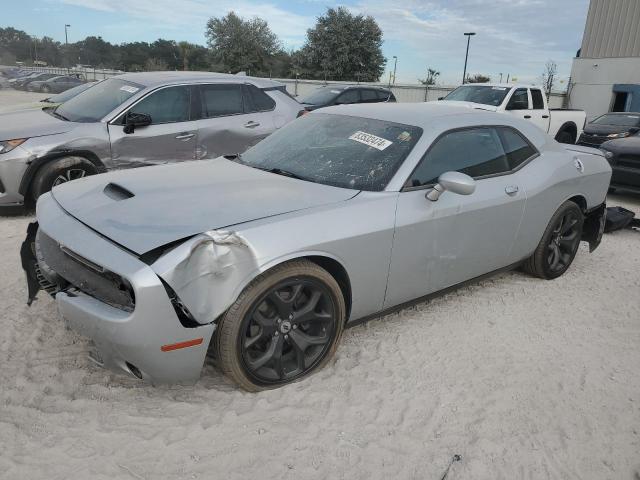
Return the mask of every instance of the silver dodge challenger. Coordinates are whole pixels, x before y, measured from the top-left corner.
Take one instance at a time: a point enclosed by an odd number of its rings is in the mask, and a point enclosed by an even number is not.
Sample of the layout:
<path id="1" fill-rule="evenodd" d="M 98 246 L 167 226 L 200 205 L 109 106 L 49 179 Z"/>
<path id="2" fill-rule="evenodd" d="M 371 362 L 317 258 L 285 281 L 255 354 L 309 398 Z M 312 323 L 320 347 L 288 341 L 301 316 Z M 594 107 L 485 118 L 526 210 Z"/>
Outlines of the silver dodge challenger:
<path id="1" fill-rule="evenodd" d="M 517 267 L 544 280 L 559 277 L 570 267 L 582 239 L 594 250 L 601 240 L 611 167 L 597 149 L 560 144 L 526 121 L 499 114 L 436 104 L 368 104 L 331 107 L 303 116 L 240 155 L 96 175 L 64 184 L 39 197 L 36 223 L 31 224 L 21 252 L 29 286 L 29 302 L 41 288 L 54 296 L 60 313 L 70 327 L 93 340 L 92 359 L 100 365 L 154 383 L 197 381 L 208 353 L 228 377 L 249 391 L 278 387 L 299 379 L 324 366 L 335 353 L 344 328 L 494 272 Z"/>

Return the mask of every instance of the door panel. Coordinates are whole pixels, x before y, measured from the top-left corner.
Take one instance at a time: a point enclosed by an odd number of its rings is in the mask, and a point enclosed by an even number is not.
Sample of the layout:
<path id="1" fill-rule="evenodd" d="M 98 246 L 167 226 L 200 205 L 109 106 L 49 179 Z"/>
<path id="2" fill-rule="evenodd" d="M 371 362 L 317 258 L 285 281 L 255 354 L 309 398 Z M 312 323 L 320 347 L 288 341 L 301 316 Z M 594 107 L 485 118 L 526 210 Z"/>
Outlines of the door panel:
<path id="1" fill-rule="evenodd" d="M 195 149 L 197 141 L 197 121 L 161 124 L 138 128 L 131 134 L 124 134 L 122 125 L 116 125 L 110 124 L 108 127 L 111 146 L 113 164 L 114 168 L 130 168 L 148 165 L 154 165 L 194 159 Z"/>
<path id="2" fill-rule="evenodd" d="M 152 124 L 145 127 L 136 127 L 134 132 L 130 134 L 124 134 L 122 120 L 118 119 L 108 126 L 111 146 L 113 165 L 117 168 L 127 168 L 148 165 L 153 165 L 194 159 L 195 150 L 198 138 L 197 121 L 189 120 L 191 116 L 191 86 L 173 86 L 159 89 L 151 93 L 129 109 L 129 112 L 144 113 L 151 116 Z"/>
<path id="3" fill-rule="evenodd" d="M 446 192 L 434 203 L 424 197 L 427 189 L 401 193 L 398 202 L 395 233 L 385 309 L 462 282 L 509 265 L 517 260 L 512 253 L 514 241 L 518 231 L 524 210 L 525 196 L 523 190 L 511 194 L 505 193 L 508 187 L 517 186 L 516 174 L 478 180 L 475 192 L 468 197 Z"/>
<path id="4" fill-rule="evenodd" d="M 544 107 L 543 92 L 538 89 L 530 89 L 531 100 L 532 108 L 529 113 L 531 117 L 531 121 L 545 132 L 548 132 L 550 119 L 549 112 Z"/>
<path id="5" fill-rule="evenodd" d="M 213 84 L 200 86 L 200 92 L 202 104 L 202 118 L 198 122 L 198 143 L 196 153 L 197 158 L 213 158 L 223 155 L 234 155 L 243 152 L 270 134 L 275 130 L 274 116 L 273 111 L 253 112 L 254 106 L 242 84 Z"/>
<path id="6" fill-rule="evenodd" d="M 512 94 L 507 104 L 506 112 L 514 116 L 528 120 L 531 120 L 530 102 L 527 88 L 517 88 Z"/>

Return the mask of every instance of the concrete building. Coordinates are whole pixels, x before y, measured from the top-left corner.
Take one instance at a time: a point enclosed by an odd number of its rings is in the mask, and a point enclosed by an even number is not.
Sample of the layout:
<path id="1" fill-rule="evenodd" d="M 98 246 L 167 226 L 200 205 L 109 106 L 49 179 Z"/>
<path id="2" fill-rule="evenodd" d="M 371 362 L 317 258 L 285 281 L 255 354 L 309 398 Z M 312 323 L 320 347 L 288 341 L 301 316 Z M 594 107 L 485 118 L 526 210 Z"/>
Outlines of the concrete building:
<path id="1" fill-rule="evenodd" d="M 569 89 L 568 104 L 569 108 L 578 108 L 586 110 L 588 119 L 610 111 L 631 111 L 640 112 L 640 0 L 591 0 L 581 47 L 577 56 L 573 61 Z"/>

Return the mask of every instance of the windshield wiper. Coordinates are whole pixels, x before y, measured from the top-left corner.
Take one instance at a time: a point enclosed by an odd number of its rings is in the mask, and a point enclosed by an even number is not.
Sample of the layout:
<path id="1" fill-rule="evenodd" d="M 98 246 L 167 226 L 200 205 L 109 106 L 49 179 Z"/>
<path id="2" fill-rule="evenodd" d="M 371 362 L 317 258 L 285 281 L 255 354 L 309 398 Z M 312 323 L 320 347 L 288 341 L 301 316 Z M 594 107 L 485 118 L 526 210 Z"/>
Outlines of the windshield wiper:
<path id="1" fill-rule="evenodd" d="M 255 167 L 260 169 L 261 170 L 280 175 L 301 180 L 310 181 L 312 181 L 295 173 L 290 171 L 278 168 L 271 168 Z"/>

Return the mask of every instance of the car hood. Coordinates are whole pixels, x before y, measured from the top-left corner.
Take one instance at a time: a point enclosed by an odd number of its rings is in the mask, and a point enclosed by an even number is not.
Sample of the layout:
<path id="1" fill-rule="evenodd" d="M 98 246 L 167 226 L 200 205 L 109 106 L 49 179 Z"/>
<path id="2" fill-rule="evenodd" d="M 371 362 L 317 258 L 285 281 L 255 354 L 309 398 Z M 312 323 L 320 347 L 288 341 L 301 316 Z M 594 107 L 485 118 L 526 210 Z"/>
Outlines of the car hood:
<path id="1" fill-rule="evenodd" d="M 630 137 L 612 140 L 605 142 L 600 147 L 618 154 L 623 154 L 640 155 L 640 136 L 636 135 Z"/>
<path id="2" fill-rule="evenodd" d="M 498 107 L 489 105 L 472 102 L 464 101 L 445 100 L 441 100 L 440 103 L 445 103 L 448 105 L 465 107 L 489 111 L 493 111 L 494 112 L 498 110 Z"/>
<path id="3" fill-rule="evenodd" d="M 63 133 L 73 129 L 76 124 L 74 122 L 70 122 L 59 119 L 47 113 L 41 109 L 29 109 L 6 113 L 2 113 L 0 117 L 0 140 L 6 140 L 18 138 L 29 138 Z"/>
<path id="4" fill-rule="evenodd" d="M 131 251 L 141 255 L 156 248 L 209 230 L 225 228 L 245 222 L 299 210 L 347 200 L 356 195 L 358 191 L 308 182 L 266 172 L 219 157 L 213 160 L 191 161 L 183 163 L 123 170 L 89 177 L 55 187 L 51 193 L 61 207 L 84 224 Z"/>
<path id="5" fill-rule="evenodd" d="M 614 133 L 619 133 L 628 131 L 630 127 L 621 126 L 617 125 L 595 124 L 587 124 L 584 129 L 585 133 L 593 135 L 593 134 L 600 135 L 606 135 Z"/>
<path id="6" fill-rule="evenodd" d="M 0 107 L 0 115 L 5 115 L 3 114 L 14 112 L 28 110 L 32 110 L 41 109 L 47 107 L 54 107 L 60 104 L 55 103 L 41 102 L 34 102 L 32 103 L 28 103 L 12 105 L 4 107 Z M 0 131 L 4 130 L 0 126 Z M 1 118 L 5 117 L 0 117 Z"/>

